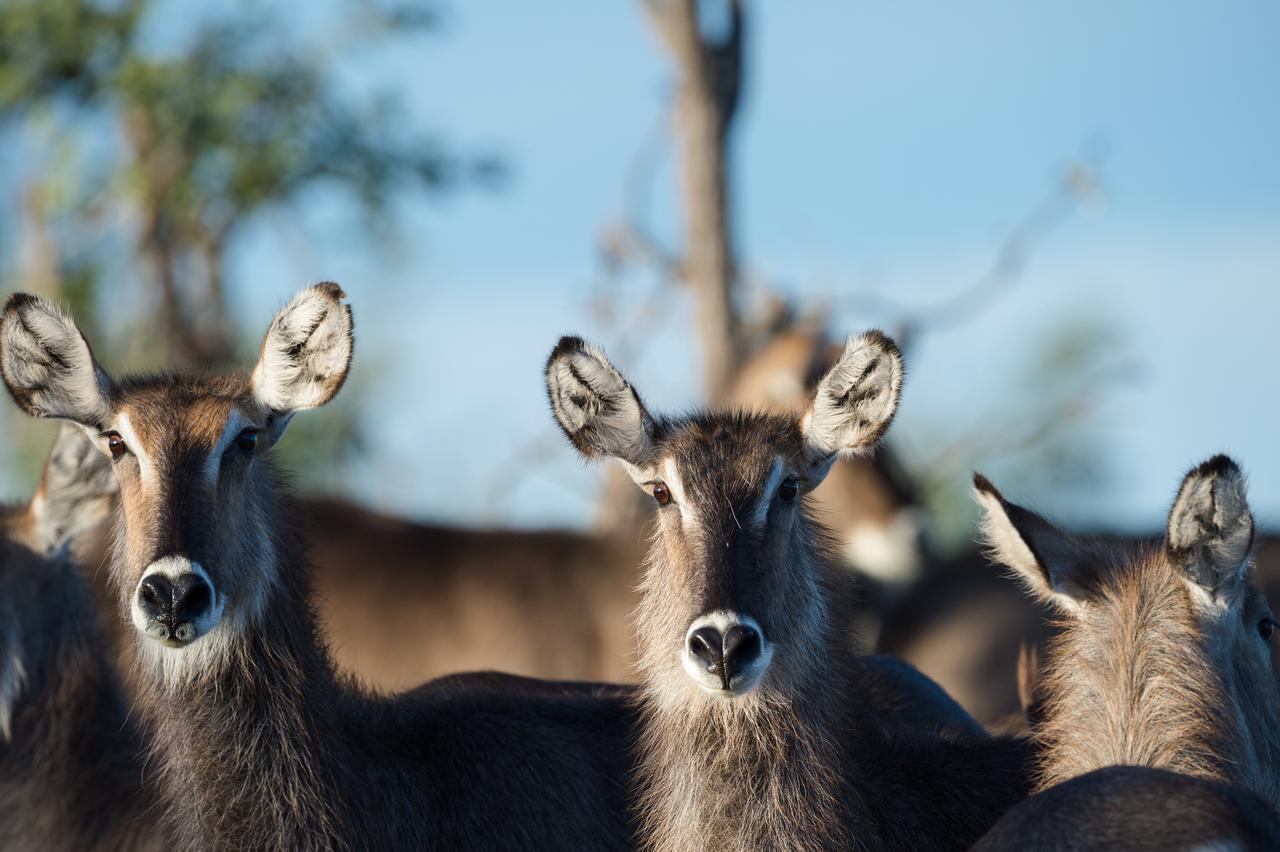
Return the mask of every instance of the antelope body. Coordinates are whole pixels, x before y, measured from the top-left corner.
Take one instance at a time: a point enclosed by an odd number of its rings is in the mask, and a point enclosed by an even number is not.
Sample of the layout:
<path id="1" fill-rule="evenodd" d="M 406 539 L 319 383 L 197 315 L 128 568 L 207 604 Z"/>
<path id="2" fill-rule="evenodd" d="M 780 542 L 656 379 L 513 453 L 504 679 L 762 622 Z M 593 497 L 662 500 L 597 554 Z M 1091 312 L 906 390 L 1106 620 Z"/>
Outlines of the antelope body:
<path id="1" fill-rule="evenodd" d="M 96 614 L 78 572 L 65 556 L 68 543 L 81 526 L 101 516 L 109 506 L 111 489 L 103 486 L 101 473 L 111 476 L 96 450 L 75 430 L 68 426 L 61 434 L 47 463 L 39 492 L 29 505 L 0 511 L 0 848 L 44 850 L 139 850 L 169 848 L 169 839 L 157 824 L 155 791 L 144 783 L 141 736 L 127 714 L 120 685 L 104 650 Z"/>
<path id="2" fill-rule="evenodd" d="M 14 399 L 31 415 L 69 420 L 83 428 L 112 462 L 122 504 L 110 570 L 122 616 L 136 628 L 128 693 L 147 733 L 148 748 L 176 848 L 624 848 L 633 844 L 625 797 L 633 719 L 624 697 L 605 688 L 537 682 L 494 675 L 449 678 L 389 699 L 373 698 L 335 674 L 316 632 L 304 549 L 289 501 L 263 454 L 280 438 L 294 413 L 327 403 L 345 380 L 352 350 L 351 315 L 336 284 L 303 290 L 273 320 L 253 374 L 216 376 L 175 375 L 115 381 L 99 366 L 73 322 L 50 303 L 30 296 L 12 296 L 0 319 L 0 371 Z"/>
<path id="3" fill-rule="evenodd" d="M 550 356 L 545 372 L 553 414 L 571 442 L 587 457 L 617 457 L 657 504 L 658 528 L 650 551 L 637 620 L 640 642 L 642 731 L 638 805 L 645 847 L 656 849 L 792 849 L 965 848 L 1027 791 L 1027 753 L 1022 743 L 975 736 L 971 729 L 922 732 L 900 727 L 862 700 L 860 666 L 840 620 L 833 617 L 839 586 L 831 537 L 811 516 L 805 497 L 823 478 L 837 456 L 865 451 L 884 433 L 896 409 L 902 376 L 901 358 L 891 340 L 873 332 L 853 340 L 820 384 L 808 411 L 798 417 L 732 412 L 669 419 L 652 416 L 638 394 L 601 352 L 577 338 L 563 338 Z"/>
<path id="4" fill-rule="evenodd" d="M 1057 610 L 1061 625 L 1038 681 L 1036 735 L 1042 746 L 1037 788 L 1041 793 L 1008 814 L 985 841 L 987 848 L 1017 848 L 1050 840 L 1055 827 L 1073 823 L 1073 833 L 1050 844 L 1050 848 L 1103 848 L 1116 844 L 1136 848 L 1278 848 L 1280 833 L 1280 686 L 1271 666 L 1269 640 L 1275 624 L 1269 607 L 1250 579 L 1254 528 L 1239 467 L 1225 456 L 1216 456 L 1186 474 L 1171 512 L 1163 545 L 1125 546 L 1070 536 L 1030 511 L 1005 500 L 986 478 L 975 476 L 976 494 L 985 511 L 984 534 L 994 558 L 1012 570 L 1032 594 Z"/>

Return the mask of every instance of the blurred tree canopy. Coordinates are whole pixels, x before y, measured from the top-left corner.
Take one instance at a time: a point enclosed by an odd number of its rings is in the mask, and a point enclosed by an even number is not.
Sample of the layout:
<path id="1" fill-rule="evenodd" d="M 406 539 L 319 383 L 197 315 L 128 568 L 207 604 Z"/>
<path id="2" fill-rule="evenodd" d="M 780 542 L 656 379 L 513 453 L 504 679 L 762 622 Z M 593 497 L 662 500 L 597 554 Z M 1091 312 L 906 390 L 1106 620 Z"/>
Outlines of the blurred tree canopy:
<path id="1" fill-rule="evenodd" d="M 218 366 L 230 362 L 239 346 L 256 348 L 257 338 L 238 340 L 228 319 L 228 258 L 258 212 L 299 204 L 312 189 L 337 190 L 358 212 L 371 237 L 394 233 L 397 200 L 409 191 L 437 194 L 502 178 L 502 164 L 492 156 L 459 153 L 431 134 L 415 129 L 392 94 L 346 94 L 337 71 L 341 59 L 359 50 L 375 50 L 394 40 L 420 37 L 438 26 L 438 10 L 422 3 L 337 2 L 324 31 L 307 39 L 308 26 L 282 18 L 263 4 L 165 4 L 151 0 L 3 0 L 0 4 L 0 132 L 9 151 L 23 151 L 15 179 L 21 204 L 4 206 L 4 250 L 6 289 L 38 290 L 70 304 L 97 347 L 117 364 Z M 114 296 L 127 286 L 139 297 L 123 323 Z M 331 429 L 337 436 L 359 435 L 349 422 Z M 111 323 L 94 323 L 109 311 Z"/>

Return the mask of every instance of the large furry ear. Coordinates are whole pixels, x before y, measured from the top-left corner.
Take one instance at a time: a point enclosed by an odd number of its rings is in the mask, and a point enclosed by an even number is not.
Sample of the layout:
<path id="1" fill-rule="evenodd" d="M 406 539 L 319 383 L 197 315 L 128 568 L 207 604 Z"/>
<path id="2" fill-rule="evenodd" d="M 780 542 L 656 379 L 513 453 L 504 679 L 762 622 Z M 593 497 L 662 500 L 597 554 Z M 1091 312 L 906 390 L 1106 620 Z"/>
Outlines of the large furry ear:
<path id="1" fill-rule="evenodd" d="M 38 551 L 49 556 L 62 552 L 78 534 L 99 524 L 111 513 L 118 487 L 110 462 L 81 428 L 69 424 L 62 427 L 46 461 L 39 488 L 29 510 L 37 539 Z"/>
<path id="2" fill-rule="evenodd" d="M 101 430 L 109 412 L 111 381 L 96 361 L 87 342 L 71 318 L 49 300 L 18 292 L 9 298 L 0 317 L 0 373 L 11 396 L 24 411 L 35 417 L 66 419 L 95 430 Z"/>
<path id="3" fill-rule="evenodd" d="M 1239 600 L 1245 584 L 1254 537 L 1254 521 L 1248 504 L 1244 474 L 1234 461 L 1225 455 L 1217 455 L 1192 470 L 1185 476 L 1169 516 L 1165 550 L 1170 561 L 1185 571 L 1189 578 L 1218 599 L 1228 603 Z"/>
<path id="4" fill-rule="evenodd" d="M 264 337 L 258 363 L 252 374 L 251 381 L 254 398 L 261 407 L 272 414 L 266 436 L 269 446 L 279 438 L 294 412 L 316 408 L 329 402 L 342 386 L 349 372 L 353 350 L 353 321 L 350 307 L 343 302 L 347 295 L 337 284 L 325 282 L 306 289 L 295 295 L 277 314 Z"/>
<path id="5" fill-rule="evenodd" d="M 577 337 L 567 336 L 560 339 L 547 361 L 545 375 L 548 396 L 554 417 L 572 444 L 587 458 L 616 457 L 634 467 L 648 463 L 654 446 L 655 425 L 636 391 L 609 361 L 602 351 Z"/>
<path id="6" fill-rule="evenodd" d="M 882 333 L 873 330 L 848 340 L 837 362 L 819 381 L 813 402 L 801 421 L 810 463 L 817 479 L 823 477 L 838 454 L 853 455 L 865 452 L 877 443 L 891 423 L 898 406 L 904 373 L 901 353 L 894 341 Z"/>
<path id="7" fill-rule="evenodd" d="M 1091 593 L 1093 576 L 1087 554 L 1074 536 L 1059 529 L 1039 515 L 1006 500 L 985 475 L 974 473 L 974 496 L 984 512 L 980 528 L 981 540 L 993 560 L 1013 570 L 1015 575 L 1035 597 L 1068 612 L 1075 612 Z"/>

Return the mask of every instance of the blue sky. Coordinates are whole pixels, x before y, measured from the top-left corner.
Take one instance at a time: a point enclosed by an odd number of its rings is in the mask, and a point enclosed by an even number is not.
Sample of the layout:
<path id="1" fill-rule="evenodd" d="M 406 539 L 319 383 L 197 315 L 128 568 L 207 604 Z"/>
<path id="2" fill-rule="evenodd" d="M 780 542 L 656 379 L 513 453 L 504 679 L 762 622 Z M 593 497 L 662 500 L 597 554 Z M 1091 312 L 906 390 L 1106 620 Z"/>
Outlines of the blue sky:
<path id="1" fill-rule="evenodd" d="M 868 286 L 907 303 L 931 303 L 982 273 L 1005 235 L 1051 188 L 1059 172 L 1081 149 L 1105 147 L 1105 200 L 1076 214 L 1040 248 L 1019 287 L 970 324 L 918 340 L 895 437 L 908 456 L 923 459 L 958 433 L 1016 428 L 1026 410 L 1026 365 L 1064 323 L 1085 323 L 1110 330 L 1099 359 L 1124 358 L 1138 367 L 1126 382 L 1107 387 L 1079 439 L 1108 475 L 1104 488 L 1062 490 L 1018 473 L 1019 460 L 990 452 L 977 460 L 1033 490 L 1016 496 L 1079 523 L 1144 528 L 1159 526 L 1182 470 L 1219 449 L 1235 452 L 1251 473 L 1254 504 L 1263 522 L 1280 525 L 1280 450 L 1274 441 L 1280 302 L 1280 51 L 1280 5 L 1258 3 L 854 4 L 831 2 L 752 4 L 747 90 L 736 138 L 734 209 L 745 270 L 813 304 Z M 261 227 L 236 258 L 238 316 L 256 327 L 296 286 L 325 277 L 340 280 L 352 295 L 361 334 L 357 376 L 366 386 L 375 452 L 353 492 L 384 509 L 468 523 L 580 524 L 589 519 L 597 475 L 557 443 L 542 398 L 541 363 L 557 336 L 572 329 L 608 343 L 613 333 L 583 308 L 595 276 L 595 237 L 621 207 L 626 170 L 659 120 L 671 85 L 667 62 L 635 1 L 557 3 L 456 3 L 440 35 L 349 62 L 342 76 L 354 91 L 394 86 L 417 122 L 506 155 L 514 175 L 505 191 L 408 205 L 405 249 L 392 260 L 375 244 L 307 229 L 291 243 L 272 225 Z M 698 401 L 696 357 L 686 305 L 678 297 L 643 359 L 623 365 L 654 407 L 685 407 Z M 646 208 L 655 232 L 675 243 L 680 227 L 669 152 L 659 162 Z M 844 311 L 836 322 L 848 332 L 893 319 Z M 522 478 L 503 478 L 533 447 L 549 455 Z M 311 218 L 322 222 L 337 215 L 321 207 Z"/>
<path id="2" fill-rule="evenodd" d="M 1108 475 L 1104 487 L 1056 490 L 1042 482 L 1024 499 L 1084 524 L 1158 527 L 1182 470 L 1220 448 L 1237 454 L 1252 473 L 1254 502 L 1265 522 L 1280 523 L 1280 456 L 1271 437 L 1278 412 L 1271 386 L 1280 292 L 1280 119 L 1274 106 L 1280 9 L 1262 4 L 1001 4 L 787 4 L 757 4 L 750 34 L 750 76 L 736 142 L 736 210 L 745 268 L 806 299 L 832 299 L 851 287 L 871 287 L 907 302 L 932 302 L 980 274 L 1009 230 L 1049 191 L 1057 174 L 1084 146 L 1105 146 L 1106 201 L 1074 215 L 1037 253 L 1020 287 L 969 325 L 918 340 L 896 436 L 905 453 L 924 459 L 953 432 L 1017 430 L 1026 362 L 1064 321 L 1110 328 L 1123 353 L 1138 365 L 1132 380 L 1107 388 L 1081 439 Z M 464 522 L 580 523 L 589 517 L 595 474 L 558 446 L 541 398 L 540 361 L 558 335 L 572 329 L 608 341 L 613 333 L 583 309 L 594 274 L 594 237 L 620 209 L 627 168 L 660 116 L 670 83 L 666 61 L 635 3 L 461 4 L 429 49 L 380 55 L 351 74 L 356 83 L 399 78 L 421 122 L 504 151 L 516 172 L 510 188 L 496 197 L 471 196 L 412 211 L 413 245 L 397 268 L 368 281 L 370 259 L 358 245 L 343 253 L 319 252 L 301 279 L 340 273 L 378 346 L 395 350 L 403 370 L 376 364 L 385 455 L 365 494 L 380 505 Z M 699 399 L 687 311 L 679 302 L 643 360 L 625 365 L 654 406 L 685 407 Z M 647 205 L 652 228 L 675 243 L 679 227 L 670 157 L 663 157 Z M 550 457 L 511 483 L 505 472 L 545 446 Z M 848 330 L 893 319 L 844 312 L 837 321 Z M 978 461 L 1000 470 L 999 452 Z"/>

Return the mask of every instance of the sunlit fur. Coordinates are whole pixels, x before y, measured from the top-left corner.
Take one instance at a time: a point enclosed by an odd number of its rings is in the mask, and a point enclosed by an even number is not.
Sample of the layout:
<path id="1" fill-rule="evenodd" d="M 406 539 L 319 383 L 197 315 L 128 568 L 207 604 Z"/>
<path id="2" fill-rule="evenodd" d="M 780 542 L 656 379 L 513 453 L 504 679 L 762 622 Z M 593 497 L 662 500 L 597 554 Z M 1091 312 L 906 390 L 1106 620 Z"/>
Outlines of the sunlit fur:
<path id="1" fill-rule="evenodd" d="M 1052 645 L 1043 673 L 1040 736 L 1045 744 L 1041 788 L 1101 767 L 1119 764 L 1157 767 L 1216 780 L 1227 780 L 1230 766 L 1232 714 L 1221 715 L 1230 706 L 1221 672 L 1204 632 L 1212 624 L 1198 615 L 1185 579 L 1171 571 L 1158 550 L 1149 549 L 1118 559 L 1104 556 L 1099 568 L 1109 578 L 1073 618 L 1061 622 L 1062 631 Z"/>
<path id="2" fill-rule="evenodd" d="M 170 648 L 154 641 L 141 643 L 138 658 L 172 688 L 185 679 L 218 676 L 229 642 L 261 618 L 268 593 L 276 581 L 273 545 L 267 530 L 276 508 L 269 477 L 251 475 L 250 467 L 270 464 L 231 447 L 214 460 L 220 467 L 219 476 L 211 482 L 202 473 L 219 446 L 225 424 L 234 415 L 261 427 L 267 417 L 254 404 L 244 377 L 193 377 L 163 376 L 120 383 L 115 390 L 116 406 L 107 423 L 127 416 L 136 446 L 113 465 L 120 484 L 121 507 L 111 568 L 124 611 L 132 612 L 139 584 L 156 560 L 181 556 L 200 563 L 211 579 L 215 597 L 227 616 L 206 636 L 186 648 Z M 150 482 L 143 479 L 138 456 L 144 456 L 155 471 Z"/>
<path id="3" fill-rule="evenodd" d="M 1051 653 L 1044 680 L 1042 733 L 1046 759 L 1041 783 L 1043 787 L 1095 768 L 1119 763 L 1155 767 L 1238 784 L 1280 807 L 1280 692 L 1256 623 L 1268 612 L 1258 590 L 1249 588 L 1240 606 L 1224 611 L 1204 602 L 1159 550 L 1148 550 L 1124 559 L 1076 619 L 1065 622 Z"/>
<path id="4" fill-rule="evenodd" d="M 840 712 L 828 688 L 843 655 L 836 642 L 826 643 L 829 592 L 823 562 L 811 554 L 827 541 L 788 508 L 771 512 L 773 528 L 762 533 L 760 560 L 748 601 L 738 601 L 738 608 L 757 619 L 776 654 L 756 689 L 732 700 L 706 693 L 687 675 L 681 664 L 682 640 L 690 623 L 705 610 L 709 581 L 702 569 L 707 549 L 718 546 L 662 513 L 643 584 L 637 626 L 645 717 L 642 812 L 647 843 L 654 849 L 834 848 L 848 827 L 842 816 L 859 797 L 843 778 L 839 743 L 830 736 Z M 718 486 L 700 482 L 711 505 L 699 505 L 700 516 L 723 517 L 734 503 L 748 511 L 759 474 L 744 457 L 744 475 Z M 750 439 L 757 429 L 786 431 L 786 421 L 742 418 L 718 436 L 729 441 L 732 434 Z M 687 467 L 689 459 L 673 449 L 684 476 L 686 495 L 700 470 Z M 699 427 L 715 428 L 704 422 L 692 425 L 686 450 L 696 453 Z M 791 426 L 793 449 L 799 449 L 799 433 Z"/>
<path id="5" fill-rule="evenodd" d="M 653 418 L 641 409 L 620 420 L 623 407 L 592 395 L 593 386 L 578 381 L 566 394 L 560 362 L 588 350 L 576 337 L 562 340 L 547 365 L 548 392 L 553 413 L 569 438 L 587 457 L 649 447 L 644 456 L 619 457 L 653 477 L 666 479 L 672 499 L 659 507 L 637 615 L 642 731 L 637 807 L 645 847 L 664 850 L 964 848 L 1026 791 L 1025 756 L 1015 743 L 935 736 L 899 729 L 871 705 L 869 679 L 832 608 L 843 591 L 831 538 L 799 497 L 789 502 L 778 495 L 778 483 L 792 479 L 802 495 L 815 487 L 837 453 L 861 450 L 885 430 L 895 402 L 901 364 L 891 341 L 868 353 L 869 338 L 855 338 L 857 370 L 840 370 L 838 388 L 821 382 L 817 393 L 829 395 L 820 408 L 792 416 L 715 411 L 682 418 Z M 756 622 L 773 655 L 755 687 L 739 693 L 710 689 L 682 663 L 689 629 L 714 614 Z M 631 388 L 610 366 L 617 387 Z M 598 428 L 596 412 L 607 417 L 607 428 Z"/>
<path id="6" fill-rule="evenodd" d="M 68 315 L 51 302 L 25 294 L 13 294 L 0 320 L 0 373 L 19 405 L 35 416 L 60 417 L 97 427 L 107 410 L 105 396 L 109 382 L 104 372 L 97 366 L 87 343 Z"/>
<path id="7" fill-rule="evenodd" d="M 294 411 L 324 402 L 344 381 L 348 365 L 328 356 L 349 351 L 350 314 L 336 285 L 319 285 L 290 303 L 269 329 L 256 371 L 216 378 L 184 374 L 109 382 L 101 422 L 79 424 L 96 433 L 124 422 L 138 453 L 122 453 L 112 464 L 121 489 L 111 575 L 126 619 L 140 578 L 161 559 L 181 557 L 203 565 L 223 612 L 213 629 L 184 647 L 169 647 L 136 631 L 128 692 L 146 726 L 153 777 L 162 792 L 164 826 L 172 832 L 171 848 L 259 849 L 456 848 L 496 849 L 630 847 L 634 828 L 625 806 L 633 716 L 623 696 L 607 687 L 535 682 L 493 674 L 448 678 L 392 698 L 374 698 L 336 674 L 317 632 L 306 552 L 287 487 L 260 455 L 279 438 Z M 24 359 L 41 358 L 61 370 L 101 372 L 73 325 L 43 352 L 11 351 L 0 334 L 0 363 L 20 366 Z M 74 417 L 84 406 L 53 411 L 31 404 L 36 388 L 9 384 L 10 377 L 31 375 L 16 368 L 4 373 L 13 399 L 33 415 Z M 262 431 L 256 449 L 223 440 L 236 416 Z M 2 323 L 33 309 L 40 300 L 15 296 L 6 307 Z M 325 305 L 322 317 L 307 308 L 297 323 L 297 307 Z M 65 386 L 94 387 L 68 378 Z"/>
<path id="8" fill-rule="evenodd" d="M 1154 767 L 1241 786 L 1280 807 L 1280 687 L 1271 666 L 1269 645 L 1259 634 L 1259 622 L 1270 615 L 1265 600 L 1251 582 L 1248 554 L 1252 528 L 1239 469 L 1219 456 L 1189 473 L 1171 513 L 1170 535 L 1164 544 L 1135 547 L 1071 536 L 1003 498 L 983 479 L 978 491 L 986 510 L 987 541 L 1037 596 L 1058 607 L 1061 631 L 1042 666 L 1038 735 L 1045 744 L 1039 785 L 1042 789 L 1091 770 L 1115 764 Z M 1015 537 L 1026 538 L 1023 555 L 1011 543 Z M 1192 524 L 1190 515 L 1212 519 Z"/>

